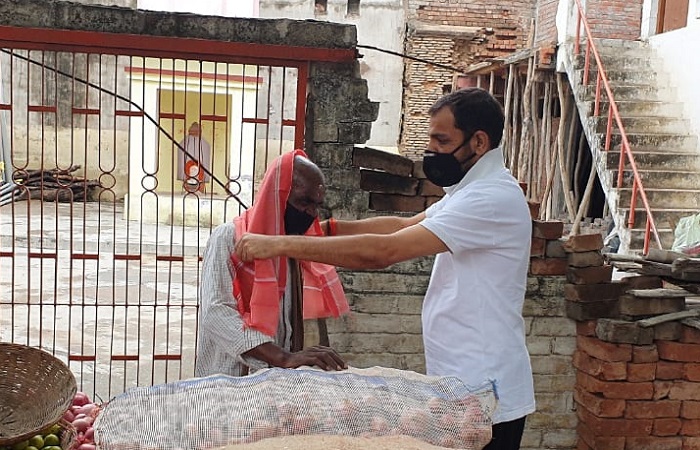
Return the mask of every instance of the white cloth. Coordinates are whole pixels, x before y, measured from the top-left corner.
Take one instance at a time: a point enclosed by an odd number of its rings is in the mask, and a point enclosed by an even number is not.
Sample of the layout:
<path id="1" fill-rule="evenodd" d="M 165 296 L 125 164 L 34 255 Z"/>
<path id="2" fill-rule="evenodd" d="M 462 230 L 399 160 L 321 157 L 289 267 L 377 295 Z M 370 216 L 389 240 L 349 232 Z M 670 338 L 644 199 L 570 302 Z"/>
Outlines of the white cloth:
<path id="1" fill-rule="evenodd" d="M 443 241 L 450 251 L 437 255 L 424 301 L 422 316 L 427 375 L 457 376 L 470 386 L 477 386 L 489 380 L 495 381 L 499 403 L 493 418 L 495 424 L 521 418 L 535 410 L 533 378 L 525 337 L 524 321 L 522 315 L 530 253 L 531 217 L 521 188 L 504 166 L 502 150 L 498 148 L 486 153 L 457 185 L 445 189 L 446 196 L 426 210 L 426 218 L 420 224 Z"/>
<path id="2" fill-rule="evenodd" d="M 179 143 L 189 154 L 193 156 L 195 161 L 198 161 L 201 166 L 212 172 L 210 161 L 211 151 L 209 143 L 203 138 L 190 135 L 188 135 Z M 193 159 L 188 156 L 179 148 L 177 149 L 178 159 L 178 165 L 177 178 L 180 180 L 186 180 L 190 177 L 185 172 L 185 168 L 186 162 Z M 204 175 L 204 181 L 208 182 L 210 178 L 205 172 Z"/>
<path id="3" fill-rule="evenodd" d="M 244 353 L 266 342 L 273 342 L 287 350 L 291 349 L 291 276 L 287 277 L 288 281 L 282 301 L 280 319 L 276 340 L 252 328 L 246 328 L 237 308 L 237 302 L 233 294 L 233 278 L 235 274 L 231 258 L 235 245 L 235 227 L 231 221 L 216 227 L 210 236 L 203 256 L 198 333 L 197 354 L 194 376 L 201 377 L 220 373 L 235 376 L 241 376 L 243 368 L 243 360 L 249 366 L 252 372 L 261 368 L 268 367 L 266 363 L 253 358 L 240 356 Z"/>

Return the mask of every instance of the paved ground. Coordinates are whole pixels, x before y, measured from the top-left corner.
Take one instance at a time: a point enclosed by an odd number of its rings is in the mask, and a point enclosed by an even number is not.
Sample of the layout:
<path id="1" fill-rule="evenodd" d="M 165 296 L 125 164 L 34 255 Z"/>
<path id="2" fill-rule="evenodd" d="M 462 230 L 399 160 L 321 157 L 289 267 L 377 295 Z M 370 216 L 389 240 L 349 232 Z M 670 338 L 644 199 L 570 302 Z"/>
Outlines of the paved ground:
<path id="1" fill-rule="evenodd" d="M 200 266 L 199 259 L 209 234 L 209 229 L 145 224 L 124 220 L 122 204 L 98 203 L 57 204 L 33 200 L 0 207 L 0 341 L 9 341 L 42 347 L 67 361 L 70 353 L 70 367 L 78 378 L 79 387 L 89 393 L 95 392 L 104 400 L 132 386 L 153 384 L 190 377 L 193 373 L 196 326 L 197 285 Z M 171 256 L 184 257 L 179 261 L 167 261 Z"/>

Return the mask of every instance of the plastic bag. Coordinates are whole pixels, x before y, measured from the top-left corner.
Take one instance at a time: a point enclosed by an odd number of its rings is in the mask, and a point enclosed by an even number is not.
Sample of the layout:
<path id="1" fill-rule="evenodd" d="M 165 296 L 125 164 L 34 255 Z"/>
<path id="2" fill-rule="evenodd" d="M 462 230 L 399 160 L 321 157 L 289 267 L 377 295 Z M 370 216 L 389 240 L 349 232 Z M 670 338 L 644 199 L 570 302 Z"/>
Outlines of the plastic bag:
<path id="1" fill-rule="evenodd" d="M 680 219 L 674 231 L 674 241 L 672 247 L 672 251 L 680 252 L 690 256 L 695 256 L 700 255 L 700 213 L 693 215 L 684 217 Z"/>

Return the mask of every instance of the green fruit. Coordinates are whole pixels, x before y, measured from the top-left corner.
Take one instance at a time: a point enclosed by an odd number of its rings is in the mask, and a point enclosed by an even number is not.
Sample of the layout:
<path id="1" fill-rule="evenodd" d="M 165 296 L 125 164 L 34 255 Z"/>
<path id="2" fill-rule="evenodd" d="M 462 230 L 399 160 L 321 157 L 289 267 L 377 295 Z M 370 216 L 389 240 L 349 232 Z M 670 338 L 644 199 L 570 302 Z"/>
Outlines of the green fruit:
<path id="1" fill-rule="evenodd" d="M 44 439 L 41 435 L 37 435 L 29 439 L 29 445 L 38 448 L 36 449 L 41 449 L 44 445 Z"/>
<path id="2" fill-rule="evenodd" d="M 29 446 L 24 450 L 38 450 L 43 447 L 38 447 L 38 448 L 35 446 L 29 445 L 31 446 Z"/>
<path id="3" fill-rule="evenodd" d="M 49 428 L 46 434 L 53 434 L 58 435 L 62 429 L 60 425 L 59 424 L 55 424 Z"/>
<path id="4" fill-rule="evenodd" d="M 29 445 L 29 441 L 25 440 L 26 441 L 23 441 L 16 443 L 12 446 L 12 450 L 26 450 L 26 449 Z"/>
<path id="5" fill-rule="evenodd" d="M 46 446 L 41 450 L 62 450 L 62 448 L 61 447 L 56 445 L 56 446 Z"/>
<path id="6" fill-rule="evenodd" d="M 53 434 L 49 434 L 44 437 L 44 448 L 48 446 L 56 446 L 60 445 L 60 440 L 57 435 Z"/>

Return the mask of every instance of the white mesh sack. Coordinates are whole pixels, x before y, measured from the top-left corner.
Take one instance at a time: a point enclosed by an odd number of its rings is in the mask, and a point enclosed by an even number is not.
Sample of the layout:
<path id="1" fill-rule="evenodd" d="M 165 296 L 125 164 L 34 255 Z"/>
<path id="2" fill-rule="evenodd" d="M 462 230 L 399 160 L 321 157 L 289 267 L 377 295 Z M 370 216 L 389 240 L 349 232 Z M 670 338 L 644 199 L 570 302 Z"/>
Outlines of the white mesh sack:
<path id="1" fill-rule="evenodd" d="M 437 446 L 466 449 L 482 449 L 491 439 L 491 416 L 497 402 L 491 382 L 476 388 L 467 387 L 457 377 L 428 377 L 412 372 L 383 368 L 353 369 L 337 372 L 325 372 L 313 369 L 286 369 L 272 368 L 244 377 L 213 376 L 148 387 L 134 388 L 108 402 L 95 422 L 95 441 L 101 450 L 165 450 L 206 449 L 228 445 L 254 442 L 262 439 L 290 435 L 332 435 L 373 437 L 391 435 L 407 435 Z"/>

